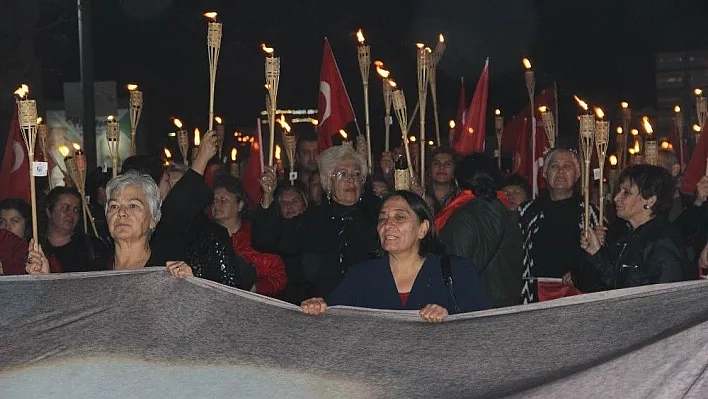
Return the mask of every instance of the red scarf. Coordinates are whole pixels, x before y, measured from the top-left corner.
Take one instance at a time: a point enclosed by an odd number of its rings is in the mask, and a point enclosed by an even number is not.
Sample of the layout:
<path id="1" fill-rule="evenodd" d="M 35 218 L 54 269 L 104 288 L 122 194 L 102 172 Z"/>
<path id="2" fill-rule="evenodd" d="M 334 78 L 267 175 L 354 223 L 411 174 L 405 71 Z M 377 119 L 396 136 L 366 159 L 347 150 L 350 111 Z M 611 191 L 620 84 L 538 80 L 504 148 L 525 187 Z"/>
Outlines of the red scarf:
<path id="1" fill-rule="evenodd" d="M 437 213 L 435 220 L 435 227 L 437 232 L 440 232 L 445 225 L 447 221 L 454 212 L 476 197 L 471 190 L 463 190 L 446 206 L 441 211 Z M 497 193 L 497 197 L 506 207 L 508 204 L 508 200 L 504 194 L 499 190 Z"/>

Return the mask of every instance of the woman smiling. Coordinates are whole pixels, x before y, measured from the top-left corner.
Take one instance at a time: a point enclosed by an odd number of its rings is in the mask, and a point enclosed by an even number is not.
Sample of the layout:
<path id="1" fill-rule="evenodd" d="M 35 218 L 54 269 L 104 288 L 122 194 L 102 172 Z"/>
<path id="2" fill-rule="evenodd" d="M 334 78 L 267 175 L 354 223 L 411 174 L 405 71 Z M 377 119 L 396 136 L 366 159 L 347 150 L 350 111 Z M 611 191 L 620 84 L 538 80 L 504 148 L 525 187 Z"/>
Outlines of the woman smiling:
<path id="1" fill-rule="evenodd" d="M 353 266 L 336 288 L 327 298 L 314 298 L 304 301 L 301 306 L 305 313 L 316 315 L 325 312 L 328 305 L 341 305 L 383 309 L 418 310 L 422 320 L 429 322 L 441 322 L 449 313 L 469 312 L 489 308 L 490 303 L 476 274 L 476 269 L 469 261 L 456 257 L 441 257 L 441 245 L 433 226 L 432 211 L 422 198 L 408 191 L 397 191 L 385 200 L 380 210 L 377 227 L 380 242 L 385 255 L 381 258 Z"/>

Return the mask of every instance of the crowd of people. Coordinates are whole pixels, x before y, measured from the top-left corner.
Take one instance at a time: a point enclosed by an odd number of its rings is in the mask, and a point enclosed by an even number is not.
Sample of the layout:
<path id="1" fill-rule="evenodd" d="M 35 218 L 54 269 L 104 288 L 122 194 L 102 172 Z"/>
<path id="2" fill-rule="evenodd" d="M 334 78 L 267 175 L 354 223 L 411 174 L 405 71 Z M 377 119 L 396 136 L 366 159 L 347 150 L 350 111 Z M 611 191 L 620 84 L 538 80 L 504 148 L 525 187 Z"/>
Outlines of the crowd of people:
<path id="1" fill-rule="evenodd" d="M 97 235 L 83 230 L 81 195 L 74 187 L 55 187 L 45 195 L 40 215 L 40 242 L 32 241 L 30 207 L 23 199 L 9 198 L 0 203 L 0 268 L 5 275 L 61 273 L 133 269 L 159 265 L 178 278 L 194 276 L 290 302 L 312 316 L 325 312 L 328 306 L 343 305 L 382 309 L 416 310 L 426 322 L 440 322 L 449 314 L 537 302 L 539 279 L 555 278 L 583 293 L 696 279 L 708 268 L 708 175 L 700 180 L 692 197 L 679 196 L 680 167 L 672 150 L 660 150 L 661 166 L 637 164 L 622 171 L 612 200 L 596 199 L 587 212 L 578 185 L 581 170 L 576 151 L 556 147 L 546 154 L 542 171 L 547 187 L 534 198 L 526 177 L 502 174 L 495 159 L 479 152 L 462 158 L 446 146 L 433 149 L 425 160 L 412 159 L 414 169 L 425 162 L 427 186 L 394 191 L 394 165 L 403 152 L 399 149 L 381 155 L 370 170 L 360 142 L 356 148 L 347 143 L 319 151 L 315 131 L 300 133 L 296 149 L 297 181 L 291 182 L 267 166 L 260 180 L 262 198 L 248 198 L 242 182 L 213 159 L 218 149 L 213 131 L 206 134 L 191 167 L 172 164 L 165 166 L 159 158 L 142 155 L 126 158 L 118 176 L 110 180 L 98 169 L 87 182 Z M 608 217 L 601 221 L 598 206 L 606 206 Z"/>

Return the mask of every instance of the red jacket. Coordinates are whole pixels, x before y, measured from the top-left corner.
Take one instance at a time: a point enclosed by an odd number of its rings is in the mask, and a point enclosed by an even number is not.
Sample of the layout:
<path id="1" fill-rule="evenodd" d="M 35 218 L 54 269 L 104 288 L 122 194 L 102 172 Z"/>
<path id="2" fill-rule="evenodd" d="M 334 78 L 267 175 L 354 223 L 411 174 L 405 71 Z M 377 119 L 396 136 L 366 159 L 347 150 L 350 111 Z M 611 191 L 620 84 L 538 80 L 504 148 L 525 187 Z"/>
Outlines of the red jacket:
<path id="1" fill-rule="evenodd" d="M 232 235 L 232 240 L 234 249 L 237 255 L 241 256 L 246 262 L 255 265 L 257 276 L 257 284 L 256 282 L 257 293 L 273 297 L 278 295 L 283 292 L 286 286 L 287 280 L 285 265 L 281 258 L 276 255 L 257 251 L 252 247 L 251 240 L 251 224 L 247 223 L 242 225 L 238 231 Z"/>
<path id="2" fill-rule="evenodd" d="M 0 262 L 2 262 L 2 270 L 4 275 L 20 275 L 25 274 L 25 268 L 24 259 L 28 251 L 28 242 L 8 230 L 0 229 Z"/>

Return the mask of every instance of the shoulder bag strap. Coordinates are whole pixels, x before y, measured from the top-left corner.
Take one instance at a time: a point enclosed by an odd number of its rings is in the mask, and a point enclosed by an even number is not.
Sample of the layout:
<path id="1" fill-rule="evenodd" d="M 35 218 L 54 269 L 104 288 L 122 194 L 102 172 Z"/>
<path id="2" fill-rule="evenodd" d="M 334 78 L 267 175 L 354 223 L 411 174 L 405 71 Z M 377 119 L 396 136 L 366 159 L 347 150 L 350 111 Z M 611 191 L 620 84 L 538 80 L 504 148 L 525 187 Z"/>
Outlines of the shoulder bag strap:
<path id="1" fill-rule="evenodd" d="M 451 257 L 448 255 L 443 255 L 441 259 L 441 263 L 442 273 L 446 287 L 447 287 L 448 298 L 452 309 L 449 308 L 450 314 L 462 313 L 460 309 L 457 302 L 453 284 L 453 281 L 451 269 Z"/>

